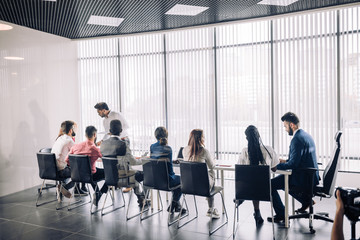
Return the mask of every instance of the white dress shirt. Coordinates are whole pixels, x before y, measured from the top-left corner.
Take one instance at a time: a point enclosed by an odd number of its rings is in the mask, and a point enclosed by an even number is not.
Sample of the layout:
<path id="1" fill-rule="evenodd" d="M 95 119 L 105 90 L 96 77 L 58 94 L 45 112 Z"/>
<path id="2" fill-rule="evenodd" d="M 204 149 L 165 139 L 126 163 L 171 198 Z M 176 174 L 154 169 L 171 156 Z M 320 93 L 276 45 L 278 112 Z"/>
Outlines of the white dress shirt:
<path id="1" fill-rule="evenodd" d="M 75 144 L 72 138 L 69 136 L 65 134 L 64 134 L 58 138 L 57 139 L 52 147 L 51 153 L 55 153 L 56 158 L 56 162 L 58 170 L 63 170 L 67 165 L 66 161 L 65 161 L 70 151 L 71 147 Z"/>
<path id="2" fill-rule="evenodd" d="M 120 121 L 122 126 L 122 131 L 120 135 L 120 138 L 128 137 L 128 134 L 127 129 L 129 128 L 129 124 L 128 123 L 125 119 L 123 115 L 119 112 L 114 111 L 110 111 L 107 117 L 104 118 L 103 123 L 105 131 L 105 134 L 103 138 L 103 141 L 111 137 L 110 136 L 108 133 L 110 133 L 110 123 L 111 121 L 116 119 Z"/>
<path id="3" fill-rule="evenodd" d="M 272 168 L 278 165 L 280 161 L 278 156 L 271 146 L 266 146 L 265 145 L 266 149 L 261 144 L 260 148 L 265 161 L 266 165 L 268 165 Z M 250 165 L 250 162 L 248 153 L 248 149 L 247 147 L 243 149 L 239 159 L 238 163 L 244 165 Z M 269 154 L 270 152 L 270 156 Z"/>

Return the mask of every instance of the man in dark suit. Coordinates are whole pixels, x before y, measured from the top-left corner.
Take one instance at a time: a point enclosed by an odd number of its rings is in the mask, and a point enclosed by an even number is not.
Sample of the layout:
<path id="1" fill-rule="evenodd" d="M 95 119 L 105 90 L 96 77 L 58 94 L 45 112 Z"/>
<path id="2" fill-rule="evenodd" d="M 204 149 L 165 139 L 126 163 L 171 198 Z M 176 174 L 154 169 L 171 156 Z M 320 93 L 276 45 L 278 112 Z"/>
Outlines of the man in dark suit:
<path id="1" fill-rule="evenodd" d="M 313 138 L 303 130 L 299 128 L 299 118 L 294 113 L 288 112 L 282 116 L 281 120 L 283 121 L 285 129 L 292 138 L 290 145 L 289 152 L 287 160 L 280 160 L 280 162 L 277 166 L 277 169 L 281 170 L 292 169 L 293 171 L 289 178 L 290 194 L 303 205 L 298 211 L 304 211 L 309 207 L 312 200 L 300 191 L 295 191 L 306 184 L 308 176 L 300 171 L 296 171 L 297 169 L 310 168 L 314 168 L 318 169 L 315 144 Z M 274 222 L 280 222 L 284 220 L 284 206 L 277 191 L 280 189 L 284 190 L 284 176 L 281 175 L 271 179 L 272 189 L 273 206 L 276 214 L 274 217 Z M 314 179 L 314 186 L 319 183 L 319 173 L 317 170 Z M 267 221 L 273 221 L 270 216 Z"/>
<path id="2" fill-rule="evenodd" d="M 123 165 L 122 161 L 126 161 L 130 165 L 142 165 L 142 159 L 136 159 L 132 154 L 127 141 L 120 138 L 120 134 L 122 131 L 122 126 L 119 120 L 115 119 L 110 122 L 110 132 L 111 134 L 110 138 L 102 142 L 100 146 L 100 150 L 103 157 L 118 158 L 119 161 L 118 166 L 119 171 Z M 138 198 L 138 202 L 140 207 L 145 203 L 145 196 L 140 186 L 138 181 L 132 176 L 129 181 L 134 185 L 134 189 L 135 193 Z M 119 187 L 123 183 L 121 179 L 119 181 Z M 120 175 L 120 170 L 119 173 Z"/>

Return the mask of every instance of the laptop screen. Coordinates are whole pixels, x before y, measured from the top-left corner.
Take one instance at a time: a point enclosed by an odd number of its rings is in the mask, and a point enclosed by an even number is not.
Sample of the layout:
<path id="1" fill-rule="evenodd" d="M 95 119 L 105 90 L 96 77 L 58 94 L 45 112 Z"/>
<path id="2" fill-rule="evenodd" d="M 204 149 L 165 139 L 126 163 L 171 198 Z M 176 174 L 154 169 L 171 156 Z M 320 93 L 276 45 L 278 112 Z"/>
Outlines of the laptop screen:
<path id="1" fill-rule="evenodd" d="M 182 155 L 183 147 L 180 147 L 177 157 L 177 159 L 183 159 L 183 153 Z"/>

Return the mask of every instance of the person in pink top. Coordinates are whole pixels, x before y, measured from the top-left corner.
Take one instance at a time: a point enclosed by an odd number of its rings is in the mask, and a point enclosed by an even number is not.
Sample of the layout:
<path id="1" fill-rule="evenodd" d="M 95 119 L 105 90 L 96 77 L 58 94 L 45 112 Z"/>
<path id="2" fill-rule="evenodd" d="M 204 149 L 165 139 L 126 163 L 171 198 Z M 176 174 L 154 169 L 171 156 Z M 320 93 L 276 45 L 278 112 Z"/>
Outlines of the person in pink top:
<path id="1" fill-rule="evenodd" d="M 69 154 L 88 155 L 90 158 L 91 165 L 91 169 L 93 176 L 93 181 L 99 181 L 104 179 L 104 169 L 96 168 L 95 164 L 98 159 L 102 157 L 102 155 L 99 148 L 96 147 L 95 142 L 96 142 L 97 130 L 94 126 L 87 126 L 85 132 L 87 140 L 71 147 Z M 97 189 L 95 193 L 94 192 L 93 204 L 97 206 L 102 194 L 107 192 L 108 186 L 104 183 L 101 189 L 97 188 L 97 184 L 94 182 L 92 186 L 94 190 Z M 66 162 L 69 164 L 69 159 L 67 156 Z"/>

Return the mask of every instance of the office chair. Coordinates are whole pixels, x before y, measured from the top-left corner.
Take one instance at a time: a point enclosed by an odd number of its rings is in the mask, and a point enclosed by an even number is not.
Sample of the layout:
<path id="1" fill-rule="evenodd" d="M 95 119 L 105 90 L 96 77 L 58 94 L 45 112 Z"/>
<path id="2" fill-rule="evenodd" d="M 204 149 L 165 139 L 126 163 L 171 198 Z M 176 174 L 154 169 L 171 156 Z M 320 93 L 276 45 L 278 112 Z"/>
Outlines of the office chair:
<path id="1" fill-rule="evenodd" d="M 237 230 L 237 224 L 239 220 L 239 207 L 244 200 L 248 200 L 269 201 L 271 204 L 272 221 L 273 239 L 275 239 L 274 228 L 273 207 L 271 191 L 270 166 L 264 165 L 243 165 L 235 164 L 235 197 L 234 201 L 235 205 L 234 210 L 233 236 L 234 239 Z M 235 222 L 236 217 L 236 224 Z"/>
<path id="2" fill-rule="evenodd" d="M 90 189 L 88 185 L 92 183 L 96 183 L 99 181 L 94 181 L 93 178 L 91 170 L 90 157 L 86 155 L 81 155 L 69 154 L 69 160 L 71 172 L 71 178 L 73 182 L 78 183 L 83 183 L 87 184 L 88 189 Z M 90 193 L 89 196 L 90 196 L 90 200 L 91 201 L 80 204 L 77 203 L 83 202 L 81 195 L 80 197 L 81 199 L 71 204 L 71 200 L 74 196 L 74 192 L 75 190 L 78 186 L 79 185 L 75 184 L 68 206 L 68 211 L 92 202 L 92 198 Z M 92 211 L 93 204 L 91 204 L 90 213 L 93 214 L 101 210 L 101 209 L 94 211 Z M 97 184 L 94 191 L 95 193 L 98 188 Z M 74 207 L 70 208 L 70 206 L 72 206 L 75 205 Z"/>
<path id="3" fill-rule="evenodd" d="M 46 183 L 44 188 L 43 186 L 42 190 L 53 188 L 57 187 L 56 186 L 56 182 L 55 184 L 51 184 L 47 183 Z M 51 153 L 52 148 L 43 148 L 38 151 L 41 153 Z M 38 189 L 38 192 L 39 194 L 41 189 L 39 187 Z"/>
<path id="4" fill-rule="evenodd" d="M 223 207 L 226 217 L 226 221 L 221 224 L 212 230 L 212 217 L 210 221 L 209 231 L 209 235 L 211 235 L 223 226 L 228 223 L 228 216 L 226 210 L 222 193 L 223 188 L 218 186 L 214 186 L 210 191 L 208 171 L 206 163 L 194 162 L 180 162 L 181 188 L 183 196 L 182 206 L 185 200 L 186 194 L 193 195 L 196 212 L 196 216 L 191 219 L 180 225 L 181 214 L 179 214 L 178 229 L 197 218 L 198 217 L 198 213 L 196 201 L 196 196 L 208 197 L 212 197 L 219 193 L 221 196 Z"/>
<path id="5" fill-rule="evenodd" d="M 317 196 L 321 198 L 326 197 L 324 198 L 329 198 L 333 195 L 334 191 L 339 164 L 341 149 L 340 139 L 342 135 L 342 131 L 338 131 L 335 135 L 335 141 L 336 143 L 331 160 L 326 167 L 323 176 L 323 183 L 314 187 L 311 183 L 308 189 L 313 192 L 311 192 L 311 197 Z M 313 228 L 312 220 L 315 219 L 323 220 L 329 222 L 333 222 L 333 219 L 329 218 L 329 213 L 313 213 L 313 203 L 311 199 L 310 203 L 309 212 L 302 213 L 293 215 L 288 218 L 290 219 L 305 218 L 309 218 L 309 228 L 311 233 L 317 232 Z M 306 170 L 306 169 L 302 171 L 310 171 L 310 173 L 305 174 L 315 174 L 315 172 L 311 170 Z"/>
<path id="6" fill-rule="evenodd" d="M 54 185 L 60 184 L 60 182 L 65 180 L 67 178 L 62 178 L 58 176 L 56 162 L 55 154 L 53 153 L 40 152 L 38 153 L 37 154 L 37 158 L 39 170 L 39 177 L 44 180 L 43 181 L 43 182 L 40 189 L 39 188 L 36 204 L 37 207 L 48 203 L 56 201 L 60 199 L 60 192 L 57 192 L 57 199 L 41 203 L 39 203 L 39 199 L 42 194 L 42 190 L 47 188 L 49 187 L 44 187 L 46 179 L 47 180 L 54 180 L 56 184 Z M 57 210 L 61 208 L 56 207 Z"/>
<path id="7" fill-rule="evenodd" d="M 143 205 L 140 217 L 141 221 L 142 221 L 150 217 L 163 211 L 163 206 L 161 196 L 159 191 L 164 191 L 169 192 L 181 187 L 181 184 L 170 188 L 169 182 L 169 178 L 167 162 L 170 160 L 168 159 L 149 159 L 143 166 L 143 172 L 144 176 L 143 185 L 147 190 L 145 195 L 145 199 L 148 199 L 148 194 L 149 196 L 150 189 L 158 190 L 157 194 L 160 201 L 161 207 L 158 211 L 149 215 L 142 217 L 144 211 L 144 207 Z M 172 225 L 178 221 L 178 218 L 170 222 L 171 211 L 169 211 L 168 216 L 168 226 Z M 173 198 L 172 194 L 170 209 L 172 208 Z M 181 218 L 188 216 L 188 213 Z"/>

